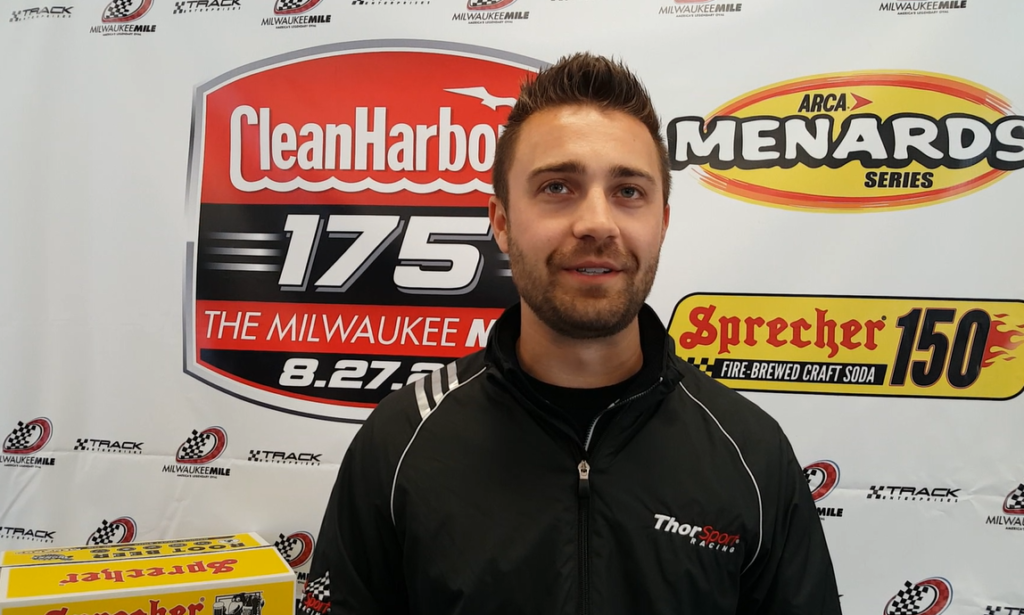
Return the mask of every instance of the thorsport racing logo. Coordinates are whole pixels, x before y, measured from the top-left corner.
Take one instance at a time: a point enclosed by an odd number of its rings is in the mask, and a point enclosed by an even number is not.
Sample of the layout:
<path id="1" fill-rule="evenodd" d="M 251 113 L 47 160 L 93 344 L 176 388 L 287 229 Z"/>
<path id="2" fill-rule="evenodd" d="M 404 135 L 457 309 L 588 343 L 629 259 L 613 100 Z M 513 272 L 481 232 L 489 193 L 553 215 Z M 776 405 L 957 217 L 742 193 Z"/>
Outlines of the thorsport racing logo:
<path id="1" fill-rule="evenodd" d="M 668 329 L 680 357 L 737 390 L 1006 400 L 1016 396 L 1024 389 L 1024 335 L 1024 302 L 980 299 L 945 299 L 783 295 L 695 294 L 683 298 L 675 309 Z"/>
<path id="2" fill-rule="evenodd" d="M 214 426 L 201 431 L 192 430 L 191 435 L 179 446 L 175 457 L 176 465 L 168 465 L 163 468 L 163 473 L 172 473 L 182 476 L 209 477 L 230 476 L 230 468 L 211 466 L 206 465 L 216 460 L 225 450 L 227 443 L 227 433 L 223 428 Z"/>
<path id="3" fill-rule="evenodd" d="M 661 6 L 657 12 L 662 15 L 670 15 L 683 18 L 696 17 L 720 17 L 740 13 L 743 6 L 741 2 L 726 2 L 719 0 L 675 0 L 674 4 Z"/>
<path id="4" fill-rule="evenodd" d="M 807 211 L 858 212 L 918 207 L 949 200 L 981 189 L 1024 165 L 1024 117 L 1013 114 L 1007 99 L 979 85 L 953 77 L 919 72 L 867 71 L 814 76 L 768 86 L 730 101 L 704 118 L 696 116 L 677 117 L 666 128 L 673 170 L 691 168 L 702 185 L 727 196 L 759 204 Z"/>
<path id="5" fill-rule="evenodd" d="M 839 466 L 834 461 L 823 460 L 812 463 L 803 469 L 813 500 L 816 504 L 831 494 L 838 484 L 840 475 Z M 820 517 L 842 517 L 844 509 L 831 507 L 817 507 L 817 511 Z"/>
<path id="6" fill-rule="evenodd" d="M 137 533 L 137 526 L 135 521 L 129 517 L 121 517 L 112 521 L 102 520 L 100 526 L 86 539 L 86 544 L 92 546 L 103 546 L 107 545 L 131 543 L 135 540 Z"/>
<path id="7" fill-rule="evenodd" d="M 507 260 L 494 244 L 486 210 L 495 144 L 523 79 L 541 65 L 534 60 L 494 50 L 432 42 L 384 41 L 320 47 L 244 67 L 197 88 L 188 204 L 192 235 L 188 238 L 185 289 L 185 370 L 216 388 L 260 405 L 305 416 L 360 422 L 385 395 L 484 345 L 491 323 L 516 297 Z"/>
<path id="8" fill-rule="evenodd" d="M 883 611 L 883 615 L 939 615 L 947 609 L 952 599 L 952 587 L 949 581 L 940 577 L 926 579 L 915 584 L 908 581 L 904 583 L 904 588 L 898 591 L 896 595 L 891 598 Z"/>

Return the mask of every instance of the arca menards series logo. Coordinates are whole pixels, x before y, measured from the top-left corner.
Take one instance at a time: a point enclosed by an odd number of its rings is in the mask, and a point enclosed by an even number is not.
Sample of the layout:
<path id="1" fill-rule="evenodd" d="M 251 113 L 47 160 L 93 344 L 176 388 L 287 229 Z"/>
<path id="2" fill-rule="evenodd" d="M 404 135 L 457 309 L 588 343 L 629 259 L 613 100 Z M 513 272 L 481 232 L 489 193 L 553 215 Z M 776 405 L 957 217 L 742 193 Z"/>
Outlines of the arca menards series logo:
<path id="1" fill-rule="evenodd" d="M 47 417 L 38 417 L 26 423 L 19 420 L 15 427 L 2 442 L 2 465 L 13 467 L 34 467 L 53 466 L 56 458 L 36 456 L 49 442 L 53 433 L 53 424 Z"/>
<path id="2" fill-rule="evenodd" d="M 98 33 L 104 36 L 117 35 L 138 35 L 156 32 L 156 25 L 147 25 L 130 23 L 140 19 L 146 15 L 152 7 L 154 0 L 111 0 L 103 10 L 101 18 L 102 24 L 90 28 L 90 33 Z"/>
<path id="3" fill-rule="evenodd" d="M 704 118 L 695 116 L 677 117 L 667 125 L 668 144 L 673 171 L 691 168 L 702 185 L 721 194 L 757 204 L 809 211 L 846 212 L 880 211 L 925 206 L 956 198 L 980 190 L 1024 165 L 1024 117 L 1013 114 L 1007 99 L 977 84 L 944 75 L 905 71 L 864 71 L 808 77 L 768 86 L 730 101 Z"/>
<path id="4" fill-rule="evenodd" d="M 679 356 L 704 372 L 737 390 L 809 393 L 1006 400 L 1024 391 L 1024 301 L 824 296 L 720 294 L 692 294 L 679 301 L 668 327 Z"/>
<path id="5" fill-rule="evenodd" d="M 361 422 L 385 395 L 484 345 L 491 323 L 517 298 L 506 259 L 494 244 L 486 210 L 495 144 L 523 79 L 542 66 L 538 61 L 495 50 L 425 41 L 376 41 L 318 47 L 243 67 L 196 88 L 188 206 L 192 236 L 188 239 L 184 301 L 186 372 L 225 392 L 266 407 L 317 418 Z"/>
<path id="6" fill-rule="evenodd" d="M 939 615 L 947 609 L 952 600 L 952 586 L 948 580 L 940 577 L 933 577 L 914 584 L 908 581 L 904 583 L 904 588 L 898 591 L 896 595 L 891 598 L 883 611 L 883 615 Z"/>
<path id="7" fill-rule="evenodd" d="M 226 448 L 227 442 L 227 433 L 222 427 L 213 426 L 202 431 L 192 430 L 191 434 L 178 448 L 175 458 L 176 464 L 165 465 L 161 472 L 174 474 L 181 476 L 208 478 L 226 477 L 230 476 L 230 468 L 211 466 L 207 465 L 219 458 Z"/>

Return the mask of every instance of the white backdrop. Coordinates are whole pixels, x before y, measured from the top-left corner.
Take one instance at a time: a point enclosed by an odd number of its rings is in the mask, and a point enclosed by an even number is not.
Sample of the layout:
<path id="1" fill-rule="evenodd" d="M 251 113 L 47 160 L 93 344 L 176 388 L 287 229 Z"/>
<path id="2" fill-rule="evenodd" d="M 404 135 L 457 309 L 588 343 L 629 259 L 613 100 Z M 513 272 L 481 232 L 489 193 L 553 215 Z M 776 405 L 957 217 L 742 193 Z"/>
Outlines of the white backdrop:
<path id="1" fill-rule="evenodd" d="M 1024 276 L 1021 272 L 1024 174 L 1012 168 L 1024 147 L 1024 92 L 1019 45 L 1024 6 L 1016 0 L 929 2 L 750 0 L 739 4 L 676 0 L 512 0 L 475 8 L 475 0 L 317 0 L 274 5 L 273 0 L 144 0 L 52 6 L 15 1 L 0 31 L 0 398 L 0 550 L 255 531 L 278 543 L 300 572 L 320 520 L 339 461 L 376 395 L 467 349 L 474 320 L 485 325 L 508 297 L 508 278 L 478 222 L 489 189 L 486 127 L 497 130 L 521 75 L 582 49 L 623 58 L 647 83 L 664 123 L 715 116 L 777 118 L 745 133 L 731 162 L 721 147 L 694 161 L 680 126 L 673 173 L 672 220 L 651 302 L 677 339 L 716 339 L 678 351 L 720 377 L 728 360 L 799 363 L 797 380 L 726 378 L 782 422 L 817 494 L 847 613 L 891 612 L 905 583 L 919 587 L 912 613 L 986 614 L 1024 609 L 1021 577 L 1024 405 Z M 272 309 L 289 313 L 371 320 L 373 335 L 388 336 L 394 318 L 452 318 L 454 346 L 416 344 L 351 343 L 350 347 L 267 341 Z M 350 126 L 356 138 L 351 165 L 324 170 L 260 166 L 260 109 L 302 134 L 304 124 Z M 404 168 L 400 155 L 359 168 L 359 121 L 369 131 L 377 107 L 387 108 L 388 148 L 417 126 L 463 125 L 476 155 L 446 172 L 437 157 L 458 155 L 424 136 L 424 168 Z M 808 145 L 784 168 L 740 169 L 787 160 L 782 122 L 793 117 L 830 117 L 836 142 L 844 121 L 861 118 L 869 128 L 845 159 L 810 160 Z M 238 125 L 243 180 L 373 182 L 346 188 L 247 187 L 229 178 L 230 114 L 251 106 L 252 122 Z M 261 312 L 255 343 L 214 343 L 205 300 L 223 310 Z M 460 276 L 429 265 L 431 244 L 459 244 L 480 270 Z M 821 364 L 876 367 L 873 384 L 803 381 Z M 359 242 L 368 250 L 349 287 L 317 277 Z M 847 321 L 848 344 L 831 351 L 815 310 L 827 310 L 840 342 Z M 948 139 L 949 113 L 971 120 L 976 136 Z M 900 188 L 866 186 L 872 173 L 902 171 Z M 893 137 L 895 115 L 923 125 Z M 302 157 L 283 135 L 276 153 Z M 430 230 L 428 216 L 463 222 Z"/>

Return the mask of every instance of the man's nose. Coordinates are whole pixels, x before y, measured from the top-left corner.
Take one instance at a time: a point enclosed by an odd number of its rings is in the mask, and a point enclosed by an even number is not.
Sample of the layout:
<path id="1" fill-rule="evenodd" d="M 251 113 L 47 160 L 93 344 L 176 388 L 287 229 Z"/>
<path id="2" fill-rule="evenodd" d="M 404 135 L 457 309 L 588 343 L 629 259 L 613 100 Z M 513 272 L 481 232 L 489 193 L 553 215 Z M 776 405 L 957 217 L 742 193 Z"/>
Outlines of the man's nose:
<path id="1" fill-rule="evenodd" d="M 615 237 L 619 236 L 619 230 L 614 218 L 614 206 L 603 189 L 596 187 L 587 192 L 577 208 L 574 226 L 574 235 L 578 238 L 591 237 L 600 242 L 610 237 Z"/>

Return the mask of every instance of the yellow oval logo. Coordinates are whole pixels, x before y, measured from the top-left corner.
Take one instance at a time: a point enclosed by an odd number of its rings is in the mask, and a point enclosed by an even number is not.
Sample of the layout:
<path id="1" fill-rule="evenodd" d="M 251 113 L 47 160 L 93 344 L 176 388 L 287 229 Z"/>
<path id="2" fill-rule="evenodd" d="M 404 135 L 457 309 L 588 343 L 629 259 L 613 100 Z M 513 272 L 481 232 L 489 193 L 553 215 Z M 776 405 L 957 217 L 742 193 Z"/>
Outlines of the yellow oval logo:
<path id="1" fill-rule="evenodd" d="M 693 116 L 674 118 L 668 125 L 667 136 L 673 171 L 692 167 L 703 185 L 725 195 L 753 203 L 808 211 L 855 212 L 900 209 L 930 205 L 978 191 L 1024 165 L 1024 117 L 1012 114 L 1007 99 L 974 83 L 944 75 L 902 71 L 867 71 L 821 75 L 771 85 L 730 101 L 705 118 Z"/>

